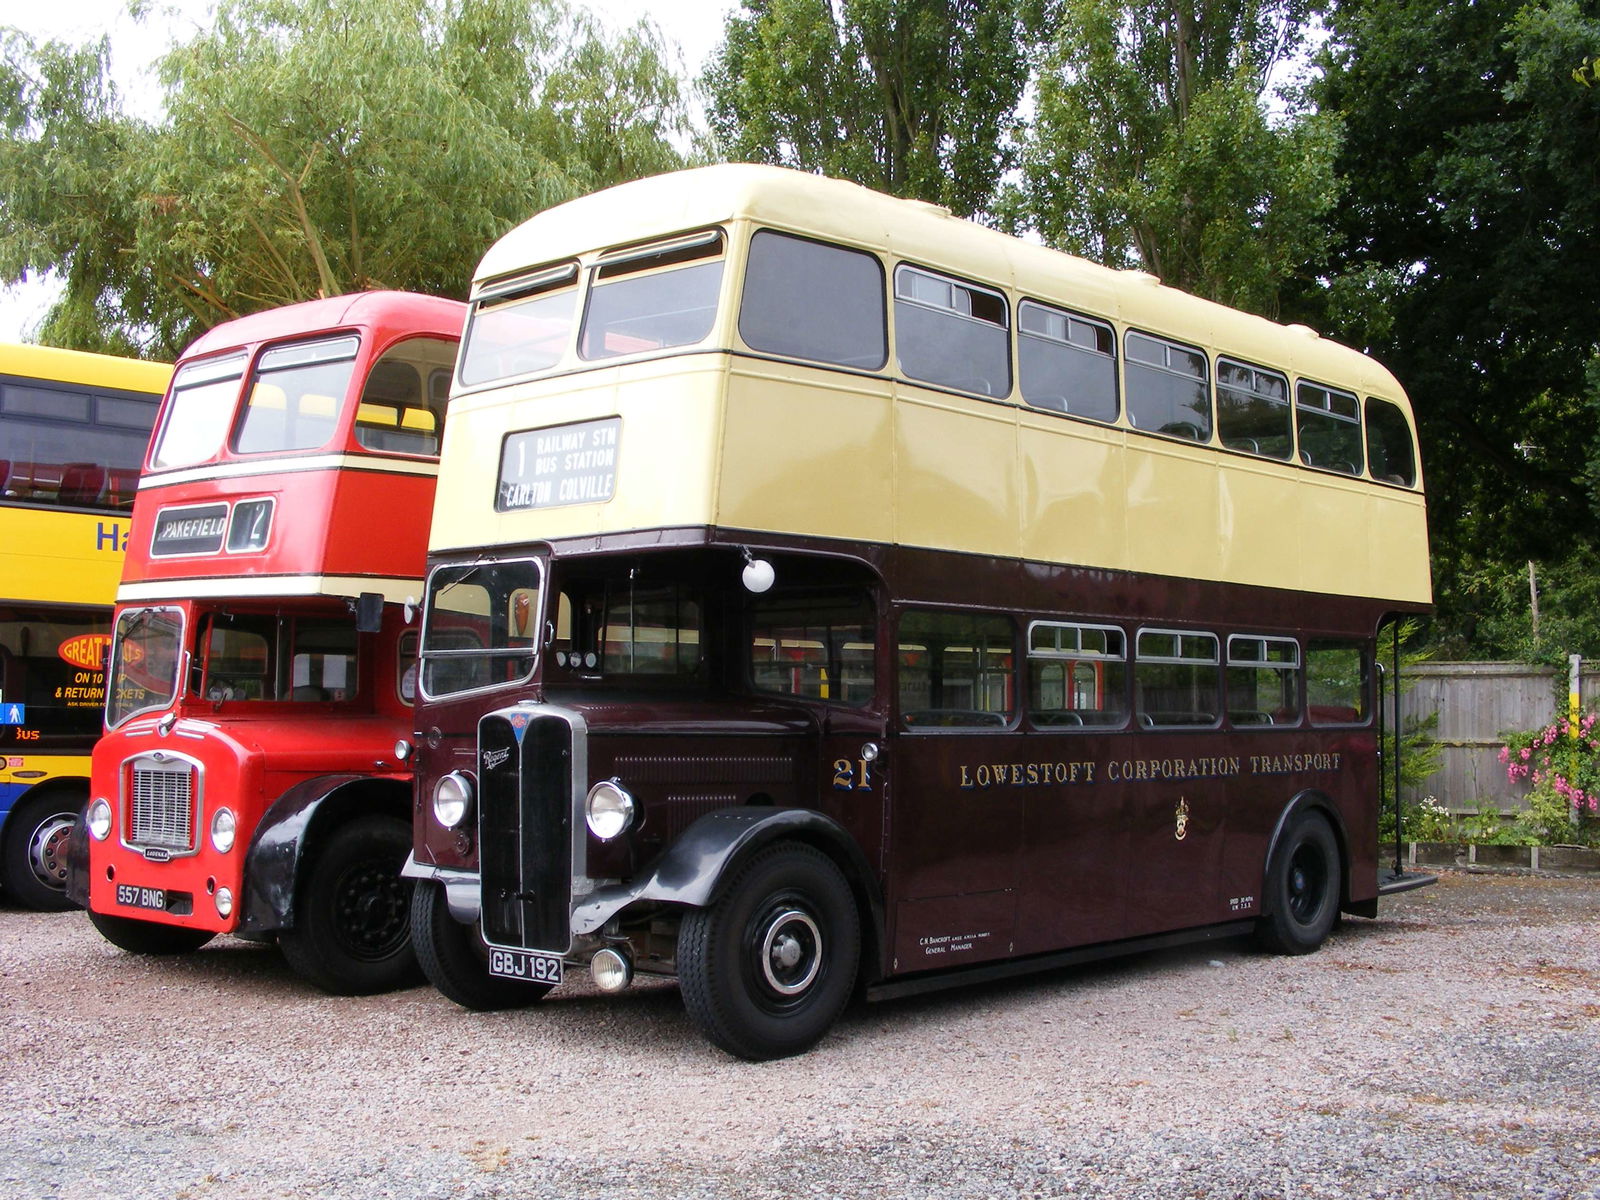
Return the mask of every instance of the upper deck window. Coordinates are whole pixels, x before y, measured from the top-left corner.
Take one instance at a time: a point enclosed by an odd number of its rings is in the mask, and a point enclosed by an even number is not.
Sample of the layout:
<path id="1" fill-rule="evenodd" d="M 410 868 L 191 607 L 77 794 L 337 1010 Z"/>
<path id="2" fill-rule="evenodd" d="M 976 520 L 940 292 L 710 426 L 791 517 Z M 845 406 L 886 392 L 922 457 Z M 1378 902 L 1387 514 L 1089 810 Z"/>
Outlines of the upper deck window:
<path id="1" fill-rule="evenodd" d="M 993 397 L 1009 396 L 1011 385 L 1007 304 L 1002 294 L 903 264 L 895 272 L 895 308 L 896 351 L 900 369 L 910 378 L 957 390 Z"/>
<path id="2" fill-rule="evenodd" d="M 361 447 L 378 452 L 438 456 L 448 396 L 451 370 L 455 355 L 456 343 L 444 338 L 422 337 L 408 339 L 390 348 L 372 368 L 363 387 L 355 423 L 355 435 Z"/>
<path id="3" fill-rule="evenodd" d="M 1357 398 L 1352 394 L 1303 381 L 1298 384 L 1296 394 L 1297 427 L 1301 461 L 1311 467 L 1353 475 L 1360 475 L 1363 461 L 1361 428 Z"/>
<path id="4" fill-rule="evenodd" d="M 485 287 L 475 299 L 460 352 L 458 375 L 463 387 L 475 387 L 541 372 L 555 366 L 567 349 L 574 321 L 578 273 L 576 264 L 567 263 Z"/>
<path id="5" fill-rule="evenodd" d="M 590 361 L 699 343 L 713 328 L 723 272 L 723 237 L 717 230 L 644 247 L 636 247 L 601 257 L 594 270 L 579 339 L 579 357 Z"/>
<path id="6" fill-rule="evenodd" d="M 1126 379 L 1128 418 L 1134 428 L 1198 442 L 1209 442 L 1212 428 L 1207 357 L 1202 351 L 1158 338 L 1130 331 L 1126 336 Z"/>
<path id="7" fill-rule="evenodd" d="M 740 336 L 751 349 L 804 360 L 874 370 L 883 367 L 887 359 L 884 270 L 876 258 L 866 253 L 770 231 L 759 231 L 752 237 L 739 322 Z"/>
<path id="8" fill-rule="evenodd" d="M 47 379 L 0 377 L 0 494 L 10 502 L 116 511 L 131 508 L 160 396 L 118 391 Z"/>
<path id="9" fill-rule="evenodd" d="M 175 375 L 165 419 L 157 438 L 151 457 L 151 467 L 158 470 L 192 465 L 213 457 L 220 448 L 233 417 L 247 358 L 242 352 L 219 358 L 196 361 L 183 365 Z"/>
<path id="10" fill-rule="evenodd" d="M 1119 405 L 1116 375 L 1115 340 L 1111 326 L 1030 301 L 1024 301 L 1018 306 L 1018 379 L 1023 398 L 1029 405 L 1107 423 L 1116 420 Z"/>
<path id="11" fill-rule="evenodd" d="M 1217 364 L 1217 417 L 1221 441 L 1227 448 L 1286 461 L 1292 457 L 1292 437 L 1287 378 L 1281 374 L 1220 357 Z"/>
<path id="12" fill-rule="evenodd" d="M 239 454 L 258 454 L 318 448 L 326 444 L 334 434 L 343 401 L 348 391 L 360 339 L 350 335 L 274 347 L 260 354 L 232 447 Z"/>
<path id="13" fill-rule="evenodd" d="M 1400 407 L 1388 401 L 1369 397 L 1365 405 L 1368 469 L 1373 478 L 1384 482 L 1413 487 L 1416 482 L 1416 458 L 1409 426 Z"/>

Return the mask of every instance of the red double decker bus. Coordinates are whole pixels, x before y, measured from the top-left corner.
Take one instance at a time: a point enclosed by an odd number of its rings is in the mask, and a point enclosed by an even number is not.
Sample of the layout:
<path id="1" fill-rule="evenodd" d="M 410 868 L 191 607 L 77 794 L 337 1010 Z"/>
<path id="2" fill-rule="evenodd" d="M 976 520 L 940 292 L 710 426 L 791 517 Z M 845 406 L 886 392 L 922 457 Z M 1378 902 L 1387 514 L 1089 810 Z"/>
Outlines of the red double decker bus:
<path id="1" fill-rule="evenodd" d="M 465 308 L 457 302 L 401 293 L 369 293 L 295 305 L 231 321 L 199 338 L 178 364 L 154 432 L 139 488 L 111 647 L 105 734 L 94 751 L 91 793 L 73 872 L 73 889 L 104 937 L 130 952 L 191 952 L 221 932 L 278 942 L 297 971 L 328 991 L 359 994 L 398 986 L 415 973 L 407 917 L 410 885 L 397 876 L 410 844 L 411 773 L 394 748 L 412 729 L 418 635 L 411 624 L 420 587 L 449 381 Z"/>

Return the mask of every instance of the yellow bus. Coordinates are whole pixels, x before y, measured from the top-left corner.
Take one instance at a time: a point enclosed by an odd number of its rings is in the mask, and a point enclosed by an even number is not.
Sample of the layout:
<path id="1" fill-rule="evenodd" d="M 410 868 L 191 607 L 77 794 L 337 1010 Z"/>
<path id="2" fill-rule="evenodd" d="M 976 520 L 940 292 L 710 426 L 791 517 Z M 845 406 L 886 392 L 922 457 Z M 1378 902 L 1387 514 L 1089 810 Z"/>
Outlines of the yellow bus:
<path id="1" fill-rule="evenodd" d="M 110 614 L 129 536 L 129 516 L 153 419 L 171 374 L 166 365 L 37 346 L 0 344 L 0 889 L 17 904 L 44 910 L 70 907 L 65 895 L 67 834 L 87 796 L 91 748 L 101 729 Z"/>
<path id="2" fill-rule="evenodd" d="M 1378 866 L 1379 630 L 1431 604 L 1424 493 L 1410 406 L 1398 382 L 1373 360 L 1330 341 L 982 228 L 937 208 L 782 169 L 729 164 L 635 182 L 543 212 L 498 241 L 478 268 L 442 452 L 423 623 L 413 934 L 424 969 L 443 993 L 471 1008 L 525 1003 L 580 967 L 609 991 L 644 973 L 678 977 L 691 1018 L 712 1042 L 747 1059 L 798 1053 L 822 1037 L 853 992 L 875 999 L 1198 938 L 1249 934 L 1280 953 L 1315 950 L 1342 912 L 1375 916 L 1379 895 L 1426 881 Z"/>

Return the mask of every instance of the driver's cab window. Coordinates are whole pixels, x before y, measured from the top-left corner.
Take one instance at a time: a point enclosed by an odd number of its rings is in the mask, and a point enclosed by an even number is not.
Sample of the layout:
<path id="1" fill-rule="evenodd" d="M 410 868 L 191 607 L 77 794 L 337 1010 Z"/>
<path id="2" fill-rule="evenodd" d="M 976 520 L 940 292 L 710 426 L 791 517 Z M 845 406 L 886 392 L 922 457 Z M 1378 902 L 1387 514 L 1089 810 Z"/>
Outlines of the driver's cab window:
<path id="1" fill-rule="evenodd" d="M 575 584 L 562 592 L 557 600 L 551 649 L 555 666 L 588 677 L 650 677 L 681 682 L 703 678 L 703 610 L 698 597 L 686 588 L 674 585 L 652 587 L 608 586 L 597 582 L 589 585 Z"/>
<path id="2" fill-rule="evenodd" d="M 214 702 L 254 701 L 342 702 L 353 698 L 356 692 L 356 630 L 352 622 L 318 618 L 295 618 L 264 614 L 220 614 L 209 617 L 203 628 L 199 659 L 195 665 L 192 689 L 198 697 Z"/>

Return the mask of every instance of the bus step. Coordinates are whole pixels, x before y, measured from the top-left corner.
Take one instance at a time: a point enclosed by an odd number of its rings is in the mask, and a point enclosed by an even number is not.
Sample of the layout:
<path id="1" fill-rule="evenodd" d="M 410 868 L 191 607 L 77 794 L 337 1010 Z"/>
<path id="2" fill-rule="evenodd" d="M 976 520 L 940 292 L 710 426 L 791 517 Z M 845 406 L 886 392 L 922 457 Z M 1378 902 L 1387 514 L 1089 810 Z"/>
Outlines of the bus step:
<path id="1" fill-rule="evenodd" d="M 1429 886 L 1438 882 L 1438 876 L 1422 872 L 1397 871 L 1387 868 L 1379 870 L 1378 883 L 1379 896 L 1390 895 Z"/>

